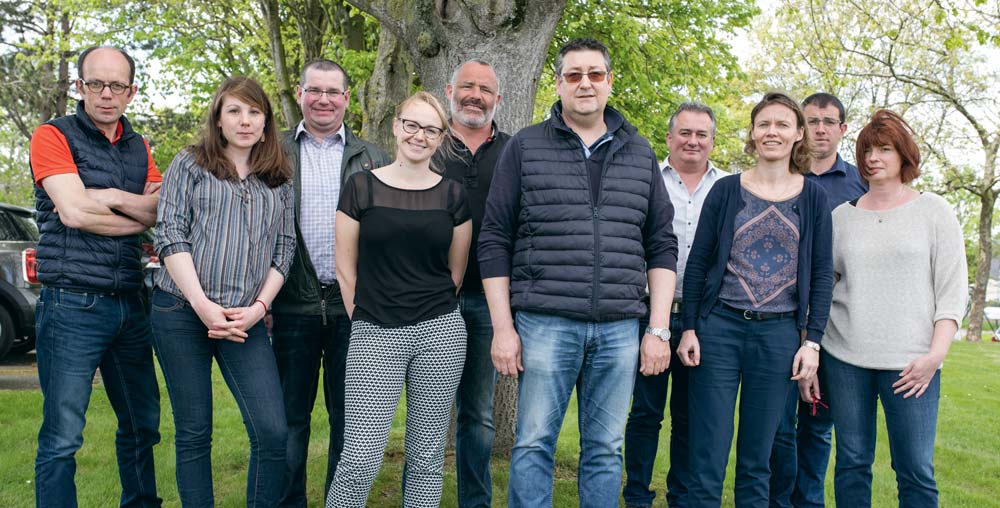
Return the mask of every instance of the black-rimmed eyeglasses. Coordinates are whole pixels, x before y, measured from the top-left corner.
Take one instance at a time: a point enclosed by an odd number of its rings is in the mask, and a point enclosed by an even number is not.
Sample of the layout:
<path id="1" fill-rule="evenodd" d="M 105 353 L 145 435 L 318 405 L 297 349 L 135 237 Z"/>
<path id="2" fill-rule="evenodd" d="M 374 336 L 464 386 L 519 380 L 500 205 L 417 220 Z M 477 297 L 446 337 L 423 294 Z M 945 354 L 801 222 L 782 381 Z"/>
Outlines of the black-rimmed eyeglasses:
<path id="1" fill-rule="evenodd" d="M 398 117 L 403 131 L 409 134 L 416 134 L 418 131 L 423 130 L 426 137 L 431 140 L 436 140 L 443 136 L 444 132 L 444 129 L 434 126 L 424 126 L 414 121 Z"/>
<path id="2" fill-rule="evenodd" d="M 81 80 L 82 82 L 90 92 L 97 94 L 101 94 L 106 87 L 109 88 L 114 95 L 121 95 L 127 92 L 131 87 L 130 85 L 118 82 L 105 82 L 101 80 Z"/>

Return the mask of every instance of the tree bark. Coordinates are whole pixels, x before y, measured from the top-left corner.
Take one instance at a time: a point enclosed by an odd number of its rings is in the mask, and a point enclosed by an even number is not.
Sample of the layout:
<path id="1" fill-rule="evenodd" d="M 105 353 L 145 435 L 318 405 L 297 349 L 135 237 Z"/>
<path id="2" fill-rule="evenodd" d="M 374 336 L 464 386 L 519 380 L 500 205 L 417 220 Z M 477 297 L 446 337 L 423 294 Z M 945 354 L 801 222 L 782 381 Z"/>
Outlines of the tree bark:
<path id="1" fill-rule="evenodd" d="M 380 39 L 375 68 L 372 75 L 366 83 L 360 97 L 363 113 L 362 137 L 386 150 L 391 155 L 395 153 L 395 142 L 392 133 L 392 124 L 395 107 L 408 96 L 412 82 L 412 65 L 402 43 L 389 31 L 383 28 L 380 32 Z"/>
<path id="2" fill-rule="evenodd" d="M 495 118 L 502 131 L 513 132 L 531 123 L 538 81 L 554 31 L 566 4 L 566 0 L 509 0 L 479 1 L 417 0 L 406 2 L 395 0 L 347 0 L 352 4 L 374 16 L 381 24 L 383 31 L 390 31 L 402 41 L 424 89 L 436 95 L 444 103 L 446 85 L 456 67 L 468 59 L 479 58 L 492 64 L 498 77 L 502 99 Z M 498 385 L 494 406 L 494 415 L 497 432 L 493 450 L 495 454 L 509 455 L 513 444 L 516 418 L 516 379 L 504 378 Z M 396 105 L 384 103 L 388 96 L 369 101 L 365 108 L 371 120 L 385 119 L 385 111 Z M 391 139 L 390 125 L 370 125 L 366 119 L 370 139 Z M 373 76 L 372 85 L 378 86 Z"/>
<path id="3" fill-rule="evenodd" d="M 278 0 L 260 0 L 259 3 L 267 23 L 268 33 L 268 38 L 271 48 L 274 69 L 277 86 L 278 100 L 283 116 L 286 128 L 291 129 L 295 127 L 302 118 L 292 88 L 292 80 L 289 74 L 281 29 L 281 23 Z"/>

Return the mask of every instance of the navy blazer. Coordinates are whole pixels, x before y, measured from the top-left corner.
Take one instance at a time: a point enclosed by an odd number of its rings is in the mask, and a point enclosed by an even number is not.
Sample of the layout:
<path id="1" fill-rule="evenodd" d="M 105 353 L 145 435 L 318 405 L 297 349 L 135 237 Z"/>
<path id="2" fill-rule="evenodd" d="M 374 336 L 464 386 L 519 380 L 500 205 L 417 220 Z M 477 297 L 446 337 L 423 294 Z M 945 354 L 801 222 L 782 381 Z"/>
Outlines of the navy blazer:
<path id="1" fill-rule="evenodd" d="M 745 205 L 740 192 L 740 174 L 735 174 L 720 179 L 706 197 L 686 266 L 683 287 L 683 330 L 697 330 L 698 319 L 707 316 L 717 302 L 733 243 L 736 215 Z M 826 195 L 819 185 L 807 178 L 796 204 L 800 219 L 800 240 L 798 253 L 797 290 L 798 299 L 797 324 L 799 330 L 807 329 L 806 338 L 817 343 L 821 342 L 831 306 L 833 281 L 832 242 L 832 220 Z"/>

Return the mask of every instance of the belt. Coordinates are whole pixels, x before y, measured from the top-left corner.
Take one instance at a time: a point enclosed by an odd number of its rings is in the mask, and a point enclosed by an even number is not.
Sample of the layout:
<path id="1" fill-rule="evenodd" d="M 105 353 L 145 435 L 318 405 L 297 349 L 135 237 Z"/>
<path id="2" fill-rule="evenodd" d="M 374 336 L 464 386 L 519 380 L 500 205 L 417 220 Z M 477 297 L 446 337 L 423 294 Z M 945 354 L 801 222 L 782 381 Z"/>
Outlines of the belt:
<path id="1" fill-rule="evenodd" d="M 682 301 L 678 300 L 674 300 L 672 303 L 671 310 L 671 314 L 680 314 L 682 311 L 683 306 L 682 305 Z"/>
<path id="2" fill-rule="evenodd" d="M 740 315 L 747 320 L 765 320 L 786 318 L 795 316 L 795 312 L 779 312 L 781 313 L 755 311 L 747 309 L 740 309 L 729 305 L 723 302 L 720 302 L 720 308 Z"/>

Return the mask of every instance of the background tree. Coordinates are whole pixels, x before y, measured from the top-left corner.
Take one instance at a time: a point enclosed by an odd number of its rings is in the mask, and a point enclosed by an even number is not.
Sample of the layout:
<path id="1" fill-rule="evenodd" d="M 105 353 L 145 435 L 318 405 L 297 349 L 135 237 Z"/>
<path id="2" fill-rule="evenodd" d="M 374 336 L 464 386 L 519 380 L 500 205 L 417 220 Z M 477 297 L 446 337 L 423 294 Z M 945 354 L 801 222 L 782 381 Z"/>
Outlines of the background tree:
<path id="1" fill-rule="evenodd" d="M 944 194 L 967 193 L 978 202 L 975 241 L 976 261 L 969 270 L 975 274 L 968 334 L 969 340 L 980 340 L 986 289 L 992 255 L 993 218 L 998 191 L 997 161 L 1000 150 L 1000 72 L 994 62 L 1000 43 L 997 4 L 968 0 L 870 0 L 866 1 L 782 0 L 773 21 L 781 30 L 761 34 L 757 60 L 781 69 L 798 69 L 798 73 L 775 73 L 805 89 L 820 83 L 833 93 L 847 92 L 860 127 L 874 109 L 885 106 L 902 113 L 916 130 L 925 160 L 926 184 Z"/>

